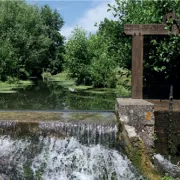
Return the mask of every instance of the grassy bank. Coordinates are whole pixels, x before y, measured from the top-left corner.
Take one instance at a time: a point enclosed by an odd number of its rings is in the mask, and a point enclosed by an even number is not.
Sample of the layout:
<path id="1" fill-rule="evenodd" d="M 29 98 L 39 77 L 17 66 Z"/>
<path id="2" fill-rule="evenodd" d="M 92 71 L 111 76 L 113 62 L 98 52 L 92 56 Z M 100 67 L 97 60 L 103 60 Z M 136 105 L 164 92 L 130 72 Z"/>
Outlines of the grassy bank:
<path id="1" fill-rule="evenodd" d="M 98 94 L 109 93 L 116 93 L 118 97 L 127 96 L 125 97 L 130 96 L 131 92 L 123 86 L 118 84 L 116 88 L 95 88 L 92 86 L 79 85 L 77 86 L 74 79 L 69 78 L 66 71 L 61 73 L 54 75 L 49 74 L 51 73 L 45 73 L 42 75 L 44 80 L 51 81 L 53 81 L 61 85 L 66 88 L 68 88 L 72 91 L 75 91 L 82 90 L 86 92 Z"/>
<path id="2" fill-rule="evenodd" d="M 65 72 L 61 72 L 61 73 L 54 75 L 49 74 L 51 73 L 43 73 L 42 76 L 44 80 L 49 81 L 53 81 L 57 83 L 62 85 L 64 87 L 71 88 L 76 90 L 81 89 L 90 89 L 94 87 L 90 86 L 86 86 L 82 85 L 76 86 L 75 80 L 68 77 L 67 73 Z"/>
<path id="3" fill-rule="evenodd" d="M 117 87 L 115 88 L 95 88 L 92 86 L 79 85 L 77 86 L 74 79 L 69 78 L 66 71 L 55 75 L 51 75 L 50 73 L 43 73 L 42 76 L 44 81 L 52 81 L 64 87 L 64 88 L 68 88 L 71 91 L 79 91 L 84 90 L 82 91 L 87 92 L 93 94 L 100 94 L 109 93 L 113 93 L 117 94 L 118 97 L 127 96 L 125 97 L 130 96 L 131 91 L 125 88 L 125 87 L 121 85 L 117 85 Z M 19 81 L 9 82 L 8 81 L 4 82 L 0 81 L 0 93 L 16 93 L 19 88 L 23 88 L 33 84 L 33 82 L 29 80 L 24 81 L 20 80 Z"/>
<path id="4" fill-rule="evenodd" d="M 4 82 L 0 81 L 0 93 L 13 93 L 13 92 L 15 93 L 17 89 L 21 88 L 26 87 L 33 84 L 33 82 L 28 80 L 26 81 L 18 80 L 20 81 L 10 82 Z"/>

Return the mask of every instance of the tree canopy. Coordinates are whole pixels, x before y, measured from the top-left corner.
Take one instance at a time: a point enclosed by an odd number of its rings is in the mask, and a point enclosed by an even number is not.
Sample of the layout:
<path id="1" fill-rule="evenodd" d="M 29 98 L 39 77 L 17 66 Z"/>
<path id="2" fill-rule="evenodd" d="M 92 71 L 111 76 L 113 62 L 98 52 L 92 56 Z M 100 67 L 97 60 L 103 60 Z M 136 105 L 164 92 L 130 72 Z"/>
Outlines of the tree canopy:
<path id="1" fill-rule="evenodd" d="M 180 48 L 180 35 L 170 35 L 168 36 L 145 36 L 144 39 L 145 48 L 144 63 L 144 91 L 149 94 L 149 97 L 153 96 L 164 97 L 168 98 L 169 88 L 173 84 L 178 93 L 179 86 L 178 83 L 179 73 L 178 68 L 179 70 Z M 144 0 L 140 1 L 133 0 L 125 1 L 116 0 L 116 4 L 112 6 L 109 5 L 110 10 L 113 11 L 114 15 L 118 17 L 118 22 L 122 28 L 125 24 L 132 24 L 163 23 L 163 17 L 166 13 L 175 12 L 180 19 L 180 1 L 178 0 L 167 1 L 163 0 L 155 1 L 157 0 L 148 1 Z M 128 47 L 124 49 L 123 54 L 126 54 L 126 57 L 120 55 L 120 58 L 123 58 L 125 62 L 128 62 L 131 57 L 131 48 L 127 48 L 130 46 L 126 46 Z M 124 36 L 123 33 L 123 28 L 120 34 L 121 38 L 120 41 L 124 43 L 123 41 L 129 41 L 128 44 L 131 44 L 130 37 Z M 165 22 L 170 25 L 176 22 Z M 162 93 L 165 92 L 165 94 Z"/>
<path id="2" fill-rule="evenodd" d="M 154 0 L 150 1 L 144 0 L 129 0 L 127 1 L 115 0 L 114 5 L 108 4 L 108 8 L 107 10 L 113 13 L 115 20 L 111 20 L 106 18 L 99 24 L 97 34 L 90 36 L 86 39 L 88 48 L 84 57 L 89 56 L 88 60 L 89 66 L 85 66 L 88 70 L 88 75 L 91 79 L 91 83 L 95 86 L 102 86 L 106 87 L 109 86 L 109 81 L 113 82 L 114 86 L 116 86 L 120 80 L 118 78 L 119 69 L 125 69 L 128 75 L 131 68 L 132 50 L 131 37 L 124 34 L 124 24 L 132 24 L 163 23 L 163 16 L 167 13 L 174 12 L 174 10 L 179 18 L 180 16 L 180 0 L 174 0 L 170 1 L 162 0 Z M 180 89 L 178 83 L 180 62 L 179 60 L 180 56 L 180 35 L 170 35 L 168 36 L 145 36 L 144 39 L 144 90 L 150 98 L 152 96 L 161 98 L 161 94 L 168 99 L 169 88 L 171 84 L 174 85 L 175 89 Z M 166 22 L 170 27 L 174 22 Z M 73 67 L 75 71 L 73 72 L 76 73 L 76 68 Z M 72 35 L 76 37 L 76 34 Z M 161 92 L 165 92 L 165 95 Z"/>
<path id="3" fill-rule="evenodd" d="M 26 78 L 34 75 L 40 77 L 43 68 L 48 70 L 51 72 L 60 72 L 61 68 L 63 48 L 63 37 L 59 32 L 63 24 L 63 20 L 57 12 L 58 11 L 53 11 L 47 6 L 40 8 L 38 6 L 27 4 L 25 1 L 21 0 L 19 1 L 0 1 L 0 41 L 0 68 L 1 80 L 6 80 L 10 77 L 22 78 Z"/>
<path id="4" fill-rule="evenodd" d="M 64 44 L 64 38 L 60 32 L 64 22 L 60 14 L 55 10 L 53 10 L 47 5 L 40 7 L 26 3 L 24 0 L 17 1 L 0 1 L 0 80 L 5 81 L 12 77 L 21 79 L 25 79 L 31 76 L 35 76 L 40 77 L 43 70 L 55 75 L 63 70 L 68 71 L 69 76 L 75 79 L 77 84 L 93 85 L 95 87 L 115 87 L 121 85 L 129 89 L 130 87 L 131 53 L 132 46 L 131 43 L 131 37 L 124 34 L 124 24 L 162 23 L 164 14 L 175 11 L 178 17 L 180 17 L 180 0 L 174 0 L 170 1 L 162 0 L 127 0 L 129 1 L 115 0 L 114 5 L 108 4 L 106 9 L 113 14 L 115 18 L 114 20 L 105 18 L 98 26 L 98 31 L 94 34 L 90 34 L 80 28 L 76 27 L 66 44 Z M 177 95 L 180 89 L 180 85 L 178 85 L 180 74 L 179 70 L 180 66 L 180 35 L 171 35 L 167 36 L 144 36 L 144 91 L 151 97 L 164 97 L 168 98 L 169 86 L 174 84 L 175 94 Z M 169 28 L 175 22 L 167 21 Z"/>

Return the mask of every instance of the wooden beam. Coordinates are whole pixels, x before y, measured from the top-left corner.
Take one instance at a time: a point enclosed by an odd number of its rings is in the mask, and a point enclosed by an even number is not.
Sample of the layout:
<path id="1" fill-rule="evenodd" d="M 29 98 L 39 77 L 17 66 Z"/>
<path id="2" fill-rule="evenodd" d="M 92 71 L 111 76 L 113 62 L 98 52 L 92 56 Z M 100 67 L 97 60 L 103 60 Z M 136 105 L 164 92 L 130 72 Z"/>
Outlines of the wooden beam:
<path id="1" fill-rule="evenodd" d="M 124 26 L 124 30 L 125 34 L 130 35 L 168 35 L 169 33 L 169 31 L 165 28 L 169 27 L 165 24 L 127 24 L 125 25 Z M 178 28 L 176 24 L 175 23 L 172 27 L 172 31 L 171 29 L 172 34 L 177 35 L 175 34 L 180 34 L 179 28 Z"/>
<path id="2" fill-rule="evenodd" d="M 172 25 L 171 33 L 172 33 L 174 35 L 180 34 L 180 30 L 178 26 L 179 23 L 180 25 L 180 21 L 179 19 L 175 19 L 177 15 L 170 13 L 164 17 L 164 23 L 161 24 L 128 24 L 124 25 L 124 30 L 125 34 L 130 35 L 132 35 L 132 98 L 135 99 L 142 99 L 143 97 L 143 36 L 146 35 L 169 35 L 170 33 L 167 29 L 168 29 L 168 27 L 165 23 L 168 19 L 174 20 L 177 22 L 176 23 Z"/>
<path id="3" fill-rule="evenodd" d="M 135 99 L 142 99 L 143 97 L 143 36 L 136 35 L 138 36 L 132 36 L 132 98 Z"/>

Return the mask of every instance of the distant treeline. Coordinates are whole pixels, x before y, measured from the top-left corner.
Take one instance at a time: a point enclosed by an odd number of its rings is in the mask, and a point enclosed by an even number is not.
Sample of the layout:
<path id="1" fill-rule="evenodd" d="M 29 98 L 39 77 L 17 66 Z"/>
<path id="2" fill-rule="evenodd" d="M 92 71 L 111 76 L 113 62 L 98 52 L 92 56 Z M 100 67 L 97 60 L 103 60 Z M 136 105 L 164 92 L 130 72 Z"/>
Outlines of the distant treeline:
<path id="1" fill-rule="evenodd" d="M 30 76 L 40 76 L 43 70 L 52 74 L 60 73 L 62 70 L 67 71 L 70 77 L 75 79 L 77 84 L 93 85 L 95 87 L 116 87 L 118 84 L 130 89 L 131 69 L 131 37 L 124 35 L 124 24 L 162 23 L 164 14 L 175 11 L 178 17 L 180 17 L 180 0 L 173 0 L 169 1 L 165 0 L 153 0 L 149 1 L 145 0 L 129 0 L 127 1 L 115 0 L 114 5 L 107 4 L 107 10 L 114 14 L 115 20 L 105 18 L 101 23 L 97 24 L 98 30 L 96 34 L 89 34 L 83 29 L 76 27 L 65 44 L 64 39 L 60 32 L 64 22 L 61 16 L 56 11 L 52 11 L 49 6 L 38 7 L 27 3 L 23 1 L 0 1 L 0 75 L 1 80 L 6 80 L 10 77 L 27 78 Z M 176 90 L 180 89 L 178 84 L 180 73 L 180 35 L 171 35 L 167 36 L 145 36 L 144 41 L 145 46 L 144 59 L 144 90 L 149 96 L 154 95 L 161 95 L 168 96 L 167 92 L 170 85 L 173 84 Z M 170 21 L 165 23 L 169 24 L 169 29 L 174 22 Z"/>

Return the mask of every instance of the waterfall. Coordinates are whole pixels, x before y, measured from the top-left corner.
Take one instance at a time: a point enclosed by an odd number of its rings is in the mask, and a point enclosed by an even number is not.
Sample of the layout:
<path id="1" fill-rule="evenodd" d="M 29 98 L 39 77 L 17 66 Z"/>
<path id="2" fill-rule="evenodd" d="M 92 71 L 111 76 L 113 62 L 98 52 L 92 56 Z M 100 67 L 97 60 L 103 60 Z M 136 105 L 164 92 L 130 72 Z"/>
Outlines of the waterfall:
<path id="1" fill-rule="evenodd" d="M 107 147 L 115 147 L 117 144 L 117 135 L 118 129 L 116 124 L 97 124 L 77 123 L 54 122 L 40 122 L 39 127 L 42 133 L 43 132 L 45 135 L 48 132 L 56 134 L 58 134 L 62 137 L 76 137 L 76 139 L 80 141 L 83 144 L 89 145 L 94 144 L 99 144 L 103 145 Z"/>
<path id="2" fill-rule="evenodd" d="M 138 173 L 136 169 L 131 163 L 126 156 L 121 153 L 121 151 L 118 139 L 118 128 L 113 113 L 65 113 L 59 113 L 59 120 L 26 120 L 0 120 L 0 180 L 79 180 L 140 180 L 144 178 Z"/>
<path id="3" fill-rule="evenodd" d="M 0 135 L 0 178 L 6 180 L 10 179 L 14 180 L 19 179 L 28 179 L 33 180 L 37 179 L 48 180 L 134 180 L 138 180 L 143 179 L 138 173 L 126 156 L 122 155 L 121 153 L 114 149 L 105 148 L 105 147 L 99 144 L 89 145 L 85 145 L 79 142 L 76 138 L 72 137 L 62 139 L 58 137 L 50 136 L 37 136 L 20 138 L 16 137 L 16 138 L 9 135 Z"/>
<path id="4" fill-rule="evenodd" d="M 51 121 L 41 121 L 37 122 L 29 121 L 30 122 L 24 121 L 2 121 L 1 119 L 0 124 L 0 133 L 1 135 L 6 134 L 20 134 L 27 135 L 31 134 L 46 135 L 52 135 L 57 136 L 62 138 L 69 137 L 76 137 L 77 140 L 84 144 L 90 145 L 91 144 L 101 144 L 107 147 L 116 147 L 118 146 L 117 135 L 118 129 L 116 123 L 99 123 L 95 122 L 91 123 L 79 121 L 73 122 Z"/>

